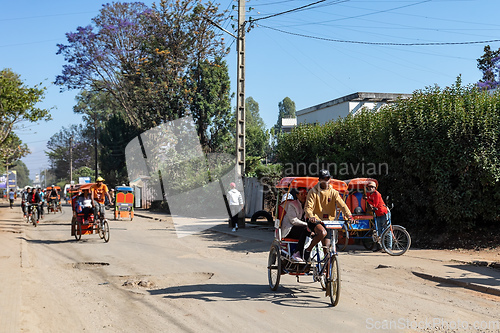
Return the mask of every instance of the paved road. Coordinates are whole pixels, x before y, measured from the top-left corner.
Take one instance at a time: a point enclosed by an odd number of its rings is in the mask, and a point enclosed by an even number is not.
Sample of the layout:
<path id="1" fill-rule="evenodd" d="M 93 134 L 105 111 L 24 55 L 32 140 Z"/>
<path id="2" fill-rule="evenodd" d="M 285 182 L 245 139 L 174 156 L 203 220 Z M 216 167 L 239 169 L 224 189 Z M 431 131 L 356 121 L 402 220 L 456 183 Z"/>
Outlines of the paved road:
<path id="1" fill-rule="evenodd" d="M 451 258 L 429 258 L 428 252 L 414 250 L 401 257 L 393 257 L 380 253 L 367 252 L 360 249 L 340 254 L 342 292 L 339 305 L 333 309 L 317 284 L 304 279 L 298 284 L 292 276 L 284 276 L 277 292 L 271 292 L 267 285 L 266 260 L 273 233 L 252 227 L 231 234 L 223 222 L 211 229 L 195 235 L 177 238 L 173 223 L 167 220 L 138 217 L 131 221 L 110 221 L 110 243 L 105 243 L 96 235 L 84 235 L 78 243 L 70 234 L 70 209 L 66 206 L 62 214 L 50 215 L 35 228 L 22 222 L 19 212 L 0 206 L 0 332 L 220 332 L 227 331 L 250 332 L 438 332 L 467 325 L 466 332 L 499 332 L 500 298 L 487 293 L 481 293 L 449 284 L 427 280 L 412 274 L 417 271 L 434 276 L 447 276 L 496 287 L 500 281 L 498 271 L 488 268 L 463 265 Z M 473 325 L 483 328 L 476 330 Z"/>

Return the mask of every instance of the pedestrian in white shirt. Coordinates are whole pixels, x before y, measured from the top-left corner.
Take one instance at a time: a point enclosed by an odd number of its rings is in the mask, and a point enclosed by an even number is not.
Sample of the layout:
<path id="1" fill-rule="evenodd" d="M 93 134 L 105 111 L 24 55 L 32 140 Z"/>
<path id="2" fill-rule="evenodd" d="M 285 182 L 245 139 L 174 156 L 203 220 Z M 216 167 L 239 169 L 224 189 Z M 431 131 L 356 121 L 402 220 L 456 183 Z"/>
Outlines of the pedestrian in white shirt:
<path id="1" fill-rule="evenodd" d="M 239 212 L 243 209 L 243 199 L 241 193 L 236 189 L 236 185 L 233 181 L 230 184 L 231 189 L 228 192 L 228 200 L 230 208 L 231 214 L 231 223 L 232 231 L 234 232 L 239 229 L 238 228 L 238 224 L 237 224 Z"/>

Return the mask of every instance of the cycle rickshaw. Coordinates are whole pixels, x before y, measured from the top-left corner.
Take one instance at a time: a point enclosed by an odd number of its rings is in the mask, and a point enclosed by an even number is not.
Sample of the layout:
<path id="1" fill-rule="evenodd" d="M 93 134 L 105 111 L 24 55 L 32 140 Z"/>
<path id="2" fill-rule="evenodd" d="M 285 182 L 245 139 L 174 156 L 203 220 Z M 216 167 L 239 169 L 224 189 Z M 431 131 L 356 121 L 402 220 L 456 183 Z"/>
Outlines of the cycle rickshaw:
<path id="1" fill-rule="evenodd" d="M 61 187 L 59 186 L 50 186 L 46 188 L 45 193 L 49 196 L 53 188 L 56 189 L 58 194 L 57 197 L 46 197 L 47 205 L 47 209 L 48 213 L 53 212 L 55 213 L 60 212 L 62 213 L 61 200 L 61 194 L 60 196 L 61 191 Z M 53 202 L 57 200 L 57 205 Z"/>
<path id="2" fill-rule="evenodd" d="M 129 218 L 132 222 L 134 215 L 134 188 L 125 186 L 120 186 L 115 188 L 115 195 L 114 202 L 115 200 L 114 219 L 116 220 L 119 218 Z"/>
<path id="3" fill-rule="evenodd" d="M 101 217 L 100 215 L 96 216 L 92 211 L 85 221 L 85 214 L 78 209 L 77 201 L 80 194 L 85 190 L 89 190 L 93 184 L 85 184 L 83 185 L 75 186 L 68 191 L 70 194 L 70 199 L 73 212 L 71 235 L 74 236 L 77 241 L 80 240 L 82 235 L 98 234 L 100 238 L 107 242 L 109 241 L 109 225 L 106 219 Z"/>
<path id="4" fill-rule="evenodd" d="M 271 246 L 268 259 L 268 277 L 270 289 L 274 291 L 278 289 L 281 277 L 281 275 L 294 275 L 299 283 L 299 276 L 312 276 L 313 282 L 320 282 L 322 289 L 326 291 L 326 296 L 329 296 L 332 306 L 338 305 L 340 294 L 340 273 L 336 247 L 337 232 L 342 228 L 343 222 L 338 220 L 328 221 L 323 221 L 327 231 L 327 236 L 330 240 L 330 245 L 325 254 L 320 242 L 311 253 L 311 262 L 298 262 L 291 259 L 297 245 L 299 239 L 282 238 L 281 233 L 281 225 L 288 200 L 282 203 L 277 202 L 277 219 L 275 223 L 275 238 Z M 288 196 L 291 189 L 305 188 L 308 190 L 315 186 L 318 182 L 318 177 L 285 177 L 279 181 L 277 188 L 286 190 Z M 335 189 L 342 193 L 346 191 L 347 185 L 342 181 L 331 179 L 330 182 Z"/>
<path id="5" fill-rule="evenodd" d="M 352 214 L 354 222 L 346 221 L 339 234 L 338 247 L 340 251 L 344 250 L 352 239 L 356 239 L 360 240 L 365 248 L 371 250 L 378 242 L 383 250 L 390 255 L 396 256 L 404 254 L 410 248 L 411 242 L 411 237 L 404 227 L 397 225 L 392 225 L 390 217 L 390 212 L 389 207 L 389 224 L 379 236 L 373 211 L 370 208 L 365 198 L 366 194 L 365 187 L 369 182 L 374 182 L 378 189 L 378 180 L 371 178 L 354 178 L 356 179 L 346 180 L 347 186 L 347 190 L 344 194 L 344 199 Z"/>

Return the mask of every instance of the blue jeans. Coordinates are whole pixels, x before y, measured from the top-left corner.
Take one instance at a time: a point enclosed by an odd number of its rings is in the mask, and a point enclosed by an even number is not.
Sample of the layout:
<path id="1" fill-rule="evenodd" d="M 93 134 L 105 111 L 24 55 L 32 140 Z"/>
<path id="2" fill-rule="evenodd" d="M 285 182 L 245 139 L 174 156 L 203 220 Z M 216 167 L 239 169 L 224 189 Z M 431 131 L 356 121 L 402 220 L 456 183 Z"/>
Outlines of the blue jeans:
<path id="1" fill-rule="evenodd" d="M 388 213 L 381 216 L 376 216 L 375 219 L 376 224 L 377 228 L 378 236 L 381 237 L 384 230 L 389 226 L 391 219 L 391 214 L 389 211 Z M 388 247 L 392 249 L 392 234 L 389 234 L 389 239 L 387 243 Z M 382 243 L 382 238 L 381 241 Z"/>

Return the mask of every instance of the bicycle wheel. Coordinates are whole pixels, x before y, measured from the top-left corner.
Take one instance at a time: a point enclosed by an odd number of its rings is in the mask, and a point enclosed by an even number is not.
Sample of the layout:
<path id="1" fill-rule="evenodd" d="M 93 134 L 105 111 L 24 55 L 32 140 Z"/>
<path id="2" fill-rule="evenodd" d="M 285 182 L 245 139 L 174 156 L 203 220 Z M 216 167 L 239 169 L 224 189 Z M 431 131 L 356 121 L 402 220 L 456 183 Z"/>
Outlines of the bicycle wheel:
<path id="1" fill-rule="evenodd" d="M 95 227 L 97 230 L 98 234 L 101 240 L 102 239 L 104 238 L 104 232 L 103 221 L 97 220 L 95 226 Z"/>
<path id="2" fill-rule="evenodd" d="M 278 289 L 281 275 L 281 258 L 278 244 L 273 244 L 270 250 L 268 260 L 268 275 L 269 285 L 271 290 L 275 291 Z"/>
<path id="3" fill-rule="evenodd" d="M 333 255 L 330 259 L 329 262 L 327 282 L 327 295 L 329 295 L 332 306 L 336 306 L 338 304 L 340 297 L 340 272 L 339 268 L 337 255 Z"/>
<path id="4" fill-rule="evenodd" d="M 36 226 L 37 228 L 37 223 L 38 217 L 36 209 L 35 211 L 34 209 L 31 215 L 31 217 L 32 221 L 31 221 L 35 228 Z"/>
<path id="5" fill-rule="evenodd" d="M 349 231 L 348 231 L 346 223 L 344 223 L 342 227 L 342 231 L 339 231 L 337 238 L 338 239 L 337 244 L 337 250 L 340 251 L 344 251 L 346 248 L 348 244 L 349 240 Z"/>
<path id="6" fill-rule="evenodd" d="M 370 235 L 370 238 L 362 238 L 362 243 L 366 250 L 372 250 L 375 244 L 372 237 Z"/>
<path id="7" fill-rule="evenodd" d="M 80 221 L 77 219 L 75 223 L 75 231 L 74 235 L 76 240 L 79 241 L 81 239 L 82 233 L 82 228 L 81 221 Z"/>
<path id="8" fill-rule="evenodd" d="M 109 226 L 107 220 L 103 220 L 101 228 L 102 228 L 102 232 L 104 241 L 107 243 L 109 240 L 110 235 L 109 232 Z"/>
<path id="9" fill-rule="evenodd" d="M 406 229 L 398 225 L 392 225 L 392 233 L 390 228 L 386 229 L 383 233 L 381 238 L 381 242 L 383 250 L 390 255 L 394 256 L 398 256 L 404 254 L 410 247 L 411 243 L 411 239 L 409 234 Z"/>

